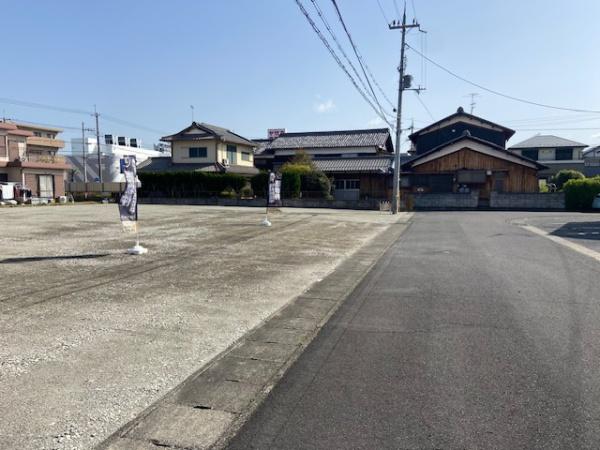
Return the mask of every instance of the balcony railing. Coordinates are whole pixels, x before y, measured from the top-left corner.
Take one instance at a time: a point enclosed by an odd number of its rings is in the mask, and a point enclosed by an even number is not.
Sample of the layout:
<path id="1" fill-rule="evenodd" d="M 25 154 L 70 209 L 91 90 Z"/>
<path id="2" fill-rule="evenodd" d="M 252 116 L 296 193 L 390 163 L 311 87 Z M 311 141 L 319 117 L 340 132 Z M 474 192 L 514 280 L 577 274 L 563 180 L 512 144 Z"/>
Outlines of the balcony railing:
<path id="1" fill-rule="evenodd" d="M 46 154 L 41 154 L 27 153 L 25 160 L 29 162 L 48 163 L 65 163 L 65 159 L 63 156 Z"/>
<path id="2" fill-rule="evenodd" d="M 45 154 L 22 152 L 12 147 L 9 152 L 9 161 L 23 161 L 41 163 L 60 164 L 64 164 L 66 161 L 64 157 L 59 155 Z"/>

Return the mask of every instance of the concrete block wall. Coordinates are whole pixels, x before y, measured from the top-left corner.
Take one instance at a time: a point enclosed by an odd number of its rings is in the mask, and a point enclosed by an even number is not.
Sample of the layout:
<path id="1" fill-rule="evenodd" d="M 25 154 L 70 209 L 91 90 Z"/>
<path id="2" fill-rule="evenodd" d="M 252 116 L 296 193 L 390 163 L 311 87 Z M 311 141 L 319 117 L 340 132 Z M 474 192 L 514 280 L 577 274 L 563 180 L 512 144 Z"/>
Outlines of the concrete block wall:
<path id="1" fill-rule="evenodd" d="M 476 209 L 478 205 L 478 199 L 479 195 L 478 191 L 473 191 L 469 193 L 436 193 L 414 194 L 413 201 L 413 207 L 417 210 L 425 210 Z"/>
<path id="2" fill-rule="evenodd" d="M 173 198 L 151 197 L 141 197 L 138 201 L 143 204 L 171 204 L 194 205 L 209 205 L 232 206 L 266 207 L 266 199 L 239 199 L 235 198 L 231 199 L 223 198 Z M 316 208 L 350 209 L 361 210 L 379 210 L 379 200 L 372 199 L 366 200 L 336 200 L 314 199 L 285 199 L 281 202 L 283 207 Z"/>
<path id="3" fill-rule="evenodd" d="M 492 192 L 490 198 L 490 207 L 495 209 L 520 210 L 565 210 L 565 196 L 564 192 L 546 193 L 502 193 Z"/>

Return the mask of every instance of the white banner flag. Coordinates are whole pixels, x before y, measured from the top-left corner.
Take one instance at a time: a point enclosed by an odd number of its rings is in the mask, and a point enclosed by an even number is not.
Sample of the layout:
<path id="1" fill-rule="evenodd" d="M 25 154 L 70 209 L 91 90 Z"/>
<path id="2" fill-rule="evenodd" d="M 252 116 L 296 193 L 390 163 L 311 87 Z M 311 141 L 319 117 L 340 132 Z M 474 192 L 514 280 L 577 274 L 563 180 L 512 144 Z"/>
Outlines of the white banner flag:
<path id="1" fill-rule="evenodd" d="M 281 206 L 281 178 L 274 173 L 272 171 L 269 175 L 268 203 L 269 206 Z"/>
<path id="2" fill-rule="evenodd" d="M 126 156 L 121 159 L 121 170 L 124 175 L 126 185 L 125 190 L 121 195 L 119 206 L 120 217 L 124 231 L 131 232 L 135 232 L 137 229 L 137 221 L 138 217 L 137 210 L 137 183 L 136 185 L 137 175 L 136 160 L 135 156 Z"/>

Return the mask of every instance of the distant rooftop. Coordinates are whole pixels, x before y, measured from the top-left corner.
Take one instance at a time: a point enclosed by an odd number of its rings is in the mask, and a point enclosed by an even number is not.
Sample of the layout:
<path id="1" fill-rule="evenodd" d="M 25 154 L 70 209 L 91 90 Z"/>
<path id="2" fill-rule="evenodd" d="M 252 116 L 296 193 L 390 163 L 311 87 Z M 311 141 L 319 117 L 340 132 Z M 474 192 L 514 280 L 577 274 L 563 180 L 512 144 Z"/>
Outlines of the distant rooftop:
<path id="1" fill-rule="evenodd" d="M 386 148 L 393 152 L 393 148 L 389 129 L 385 128 L 379 129 L 348 130 L 328 131 L 300 132 L 288 132 L 281 135 L 268 144 L 268 148 L 276 150 L 281 149 L 325 148 L 375 147 Z"/>
<path id="2" fill-rule="evenodd" d="M 385 156 L 383 157 L 344 158 L 326 159 L 318 159 L 314 160 L 314 163 L 317 168 L 324 172 L 330 173 L 334 172 L 341 173 L 388 173 L 392 166 L 393 159 L 392 156 Z"/>
<path id="3" fill-rule="evenodd" d="M 585 147 L 588 145 L 582 143 L 552 135 L 536 135 L 512 146 L 508 149 L 535 148 L 545 148 L 568 147 Z"/>
<path id="4" fill-rule="evenodd" d="M 217 138 L 225 142 L 250 146 L 255 147 L 257 144 L 225 128 L 205 123 L 192 122 L 192 124 L 179 132 L 172 135 L 162 137 L 160 141 L 169 142 L 180 140 L 198 141 L 211 138 Z M 195 133 L 189 133 L 195 130 Z"/>

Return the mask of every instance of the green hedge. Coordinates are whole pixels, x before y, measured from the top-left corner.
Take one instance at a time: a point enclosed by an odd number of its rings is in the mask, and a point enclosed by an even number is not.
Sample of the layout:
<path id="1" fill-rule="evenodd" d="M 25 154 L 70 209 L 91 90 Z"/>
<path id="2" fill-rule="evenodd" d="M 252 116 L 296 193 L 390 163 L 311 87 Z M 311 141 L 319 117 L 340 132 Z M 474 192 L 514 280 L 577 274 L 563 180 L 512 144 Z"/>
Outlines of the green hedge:
<path id="1" fill-rule="evenodd" d="M 258 174 L 253 176 L 250 180 L 251 186 L 253 191 L 256 196 L 261 197 L 266 197 L 268 186 L 269 173 L 263 171 Z"/>
<path id="2" fill-rule="evenodd" d="M 565 183 L 572 179 L 583 179 L 585 178 L 584 174 L 578 171 L 569 169 L 563 169 L 558 172 L 551 178 L 551 182 L 556 185 L 557 189 L 562 190 Z"/>
<path id="3" fill-rule="evenodd" d="M 282 173 L 282 194 L 283 198 L 299 198 L 301 193 L 301 179 L 300 174 L 294 171 L 287 171 Z"/>
<path id="4" fill-rule="evenodd" d="M 225 192 L 229 195 L 237 193 L 246 185 L 247 179 L 241 175 L 233 174 L 221 174 L 184 171 L 180 172 L 173 172 L 157 173 L 147 172 L 137 173 L 142 185 L 138 195 L 145 197 L 173 197 L 177 198 L 190 197 L 208 197 L 217 196 Z"/>
<path id="5" fill-rule="evenodd" d="M 566 182 L 563 187 L 567 209 L 576 210 L 584 210 L 591 209 L 593 200 L 600 192 L 600 177 L 594 177 L 596 178 L 576 179 L 572 179 Z"/>
<path id="6" fill-rule="evenodd" d="M 322 198 L 331 199 L 331 183 L 328 177 L 323 172 L 314 171 L 301 176 L 301 188 L 304 198 Z"/>

